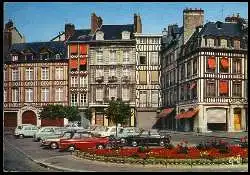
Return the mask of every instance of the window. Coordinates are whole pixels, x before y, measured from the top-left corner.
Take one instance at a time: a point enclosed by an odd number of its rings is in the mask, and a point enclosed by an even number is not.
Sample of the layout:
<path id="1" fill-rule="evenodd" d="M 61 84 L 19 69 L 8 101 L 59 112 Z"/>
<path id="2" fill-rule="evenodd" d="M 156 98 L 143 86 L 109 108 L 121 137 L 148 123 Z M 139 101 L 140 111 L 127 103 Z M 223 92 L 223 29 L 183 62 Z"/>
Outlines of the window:
<path id="1" fill-rule="evenodd" d="M 97 33 L 96 31 L 96 40 L 104 40 L 104 33 L 102 31 L 98 31 Z"/>
<path id="2" fill-rule="evenodd" d="M 76 76 L 72 76 L 71 79 L 71 86 L 73 87 L 77 87 L 78 83 L 78 77 Z"/>
<path id="3" fill-rule="evenodd" d="M 236 49 L 240 49 L 240 41 L 238 40 L 234 40 L 234 48 Z"/>
<path id="4" fill-rule="evenodd" d="M 215 97 L 216 95 L 216 85 L 214 80 L 208 80 L 206 81 L 207 85 L 205 89 L 206 89 L 206 96 L 209 97 Z"/>
<path id="5" fill-rule="evenodd" d="M 122 34 L 122 39 L 130 39 L 130 32 L 126 31 L 123 31 Z"/>
<path id="6" fill-rule="evenodd" d="M 197 59 L 194 59 L 193 62 L 193 73 L 194 75 L 197 74 Z"/>
<path id="7" fill-rule="evenodd" d="M 103 101 L 103 95 L 104 97 L 103 90 L 102 88 L 101 88 L 97 88 L 96 91 L 96 101 Z"/>
<path id="8" fill-rule="evenodd" d="M 147 91 L 140 91 L 139 93 L 140 95 L 139 106 L 142 107 L 146 107 L 147 101 Z"/>
<path id="9" fill-rule="evenodd" d="M 128 68 L 123 68 L 123 76 L 129 76 L 130 73 Z"/>
<path id="10" fill-rule="evenodd" d="M 158 65 L 158 52 L 151 52 L 151 65 Z"/>
<path id="11" fill-rule="evenodd" d="M 128 63 L 129 61 L 129 51 L 128 50 L 124 50 L 123 53 L 123 61 L 124 63 Z"/>
<path id="12" fill-rule="evenodd" d="M 220 72 L 227 73 L 229 72 L 229 59 L 227 57 L 223 57 L 221 58 L 220 59 Z"/>
<path id="13" fill-rule="evenodd" d="M 56 54 L 56 59 L 60 59 L 60 54 Z"/>
<path id="14" fill-rule="evenodd" d="M 116 68 L 110 68 L 109 72 L 110 70 L 109 75 L 110 76 L 116 76 Z"/>
<path id="15" fill-rule="evenodd" d="M 33 60 L 33 54 L 26 54 L 25 56 L 25 60 L 29 61 Z"/>
<path id="16" fill-rule="evenodd" d="M 226 48 L 227 46 L 227 40 L 225 39 L 221 39 L 221 46 L 222 48 Z"/>
<path id="17" fill-rule="evenodd" d="M 156 90 L 152 91 L 151 93 L 152 107 L 158 107 L 158 91 Z"/>
<path id="18" fill-rule="evenodd" d="M 63 67 L 56 67 L 55 75 L 55 79 L 58 80 L 62 80 L 63 78 Z"/>
<path id="19" fill-rule="evenodd" d="M 70 55 L 74 56 L 78 55 L 78 48 L 77 44 L 71 44 L 70 47 Z"/>
<path id="20" fill-rule="evenodd" d="M 4 91 L 4 102 L 7 102 L 7 92 L 5 88 Z"/>
<path id="21" fill-rule="evenodd" d="M 12 72 L 12 81 L 18 81 L 19 79 L 19 73 L 18 69 L 13 69 Z"/>
<path id="22" fill-rule="evenodd" d="M 191 62 L 188 62 L 187 65 L 187 78 L 190 78 L 191 74 Z"/>
<path id="23" fill-rule="evenodd" d="M 146 63 L 146 56 L 140 56 L 140 61 L 139 59 L 140 63 L 138 64 L 145 65 Z"/>
<path id="24" fill-rule="evenodd" d="M 77 94 L 73 93 L 75 94 L 71 94 L 71 105 L 73 106 L 77 106 Z"/>
<path id="25" fill-rule="evenodd" d="M 87 87 L 87 77 L 80 77 L 80 87 Z"/>
<path id="26" fill-rule="evenodd" d="M 109 90 L 109 97 L 110 101 L 114 96 L 115 100 L 117 97 L 117 88 L 115 87 L 110 87 Z"/>
<path id="27" fill-rule="evenodd" d="M 29 88 L 27 90 L 26 88 L 26 92 L 25 101 L 28 102 L 33 102 L 33 89 Z"/>
<path id="28" fill-rule="evenodd" d="M 19 102 L 19 89 L 17 88 L 13 88 L 12 91 L 12 102 Z"/>
<path id="29" fill-rule="evenodd" d="M 101 51 L 97 51 L 96 54 L 97 64 L 102 64 L 103 62 L 103 52 Z"/>
<path id="30" fill-rule="evenodd" d="M 186 85 L 185 83 L 185 90 L 184 88 L 185 92 L 184 92 L 186 96 L 186 100 L 190 100 L 190 96 L 191 98 L 190 93 L 190 86 L 188 82 Z"/>
<path id="31" fill-rule="evenodd" d="M 216 58 L 214 56 L 210 56 L 207 58 L 206 71 L 207 72 L 215 72 L 216 68 Z"/>
<path id="32" fill-rule="evenodd" d="M 26 73 L 25 77 L 26 75 L 26 80 L 33 80 L 33 76 L 34 72 L 33 73 L 33 68 L 26 68 Z"/>
<path id="33" fill-rule="evenodd" d="M 236 97 L 241 97 L 242 95 L 242 87 L 241 83 L 242 85 L 241 81 L 233 81 L 233 89 L 232 87 L 233 92 L 232 95 Z"/>
<path id="34" fill-rule="evenodd" d="M 12 61 L 18 61 L 18 55 L 13 55 L 12 57 Z"/>
<path id="35" fill-rule="evenodd" d="M 147 84 L 147 72 L 145 71 L 139 71 L 139 83 L 142 84 Z"/>
<path id="36" fill-rule="evenodd" d="M 227 42 L 227 47 L 232 48 L 233 46 L 233 40 L 232 39 L 228 39 Z"/>
<path id="37" fill-rule="evenodd" d="M 209 39 L 211 38 L 207 39 L 207 46 L 212 47 L 214 46 L 214 39 Z"/>
<path id="38" fill-rule="evenodd" d="M 47 60 L 49 57 L 49 53 L 41 53 L 40 56 L 40 60 Z"/>
<path id="39" fill-rule="evenodd" d="M 42 88 L 41 91 L 41 101 L 44 102 L 48 102 L 49 100 L 49 88 Z"/>
<path id="40" fill-rule="evenodd" d="M 239 59 L 235 59 L 234 57 L 232 65 L 232 73 L 241 73 L 241 61 L 243 60 Z"/>
<path id="41" fill-rule="evenodd" d="M 219 95 L 222 96 L 228 96 L 228 91 L 229 93 L 228 88 L 228 80 L 220 80 L 219 83 Z"/>
<path id="42" fill-rule="evenodd" d="M 104 74 L 103 69 L 96 69 L 96 77 L 100 77 L 103 76 L 103 72 Z"/>
<path id="43" fill-rule="evenodd" d="M 116 62 L 116 51 L 110 51 L 110 64 L 115 64 Z"/>
<path id="44" fill-rule="evenodd" d="M 180 100 L 184 100 L 184 87 L 183 84 L 180 88 Z"/>
<path id="45" fill-rule="evenodd" d="M 181 65 L 181 77 L 180 78 L 181 80 L 185 78 L 185 65 L 183 65 L 185 64 Z"/>
<path id="46" fill-rule="evenodd" d="M 87 94 L 80 94 L 80 106 L 83 106 L 87 104 Z"/>
<path id="47" fill-rule="evenodd" d="M 151 83 L 154 84 L 158 84 L 159 83 L 158 78 L 159 80 L 158 71 L 151 71 Z"/>
<path id="48" fill-rule="evenodd" d="M 215 46 L 219 47 L 220 45 L 221 47 L 221 41 L 218 37 L 216 40 L 215 38 Z"/>
<path id="49" fill-rule="evenodd" d="M 42 80 L 48 80 L 49 78 L 49 68 L 48 67 L 45 67 L 41 68 L 41 76 L 42 74 L 41 79 Z"/>
<path id="50" fill-rule="evenodd" d="M 127 101 L 129 100 L 129 88 L 123 88 L 122 91 L 122 100 Z"/>
<path id="51" fill-rule="evenodd" d="M 193 84 L 192 82 L 190 86 L 191 92 L 191 99 L 196 99 L 197 97 L 197 82 L 193 82 Z"/>
<path id="52" fill-rule="evenodd" d="M 62 101 L 63 99 L 64 94 L 63 93 L 63 88 L 57 88 L 56 91 L 55 97 L 55 101 Z"/>

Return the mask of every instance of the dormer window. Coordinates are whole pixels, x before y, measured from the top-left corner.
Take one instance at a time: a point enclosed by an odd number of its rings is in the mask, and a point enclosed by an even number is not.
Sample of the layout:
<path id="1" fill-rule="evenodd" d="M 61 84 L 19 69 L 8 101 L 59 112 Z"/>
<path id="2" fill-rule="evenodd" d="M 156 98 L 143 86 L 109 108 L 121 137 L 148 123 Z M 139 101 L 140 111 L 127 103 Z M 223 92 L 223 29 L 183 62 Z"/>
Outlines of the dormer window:
<path id="1" fill-rule="evenodd" d="M 60 59 L 60 54 L 56 54 L 56 59 Z"/>
<path id="2" fill-rule="evenodd" d="M 126 31 L 123 31 L 122 34 L 122 39 L 130 39 L 130 32 Z"/>
<path id="3" fill-rule="evenodd" d="M 98 31 L 96 34 L 96 40 L 104 40 L 104 33 L 102 31 Z"/>
<path id="4" fill-rule="evenodd" d="M 18 55 L 13 55 L 12 57 L 12 61 L 18 61 Z"/>
<path id="5" fill-rule="evenodd" d="M 25 60 L 29 61 L 32 60 L 33 60 L 33 54 L 30 53 L 25 55 Z"/>
<path id="6" fill-rule="evenodd" d="M 40 60 L 47 60 L 49 58 L 49 54 L 47 53 L 41 53 L 40 56 Z"/>

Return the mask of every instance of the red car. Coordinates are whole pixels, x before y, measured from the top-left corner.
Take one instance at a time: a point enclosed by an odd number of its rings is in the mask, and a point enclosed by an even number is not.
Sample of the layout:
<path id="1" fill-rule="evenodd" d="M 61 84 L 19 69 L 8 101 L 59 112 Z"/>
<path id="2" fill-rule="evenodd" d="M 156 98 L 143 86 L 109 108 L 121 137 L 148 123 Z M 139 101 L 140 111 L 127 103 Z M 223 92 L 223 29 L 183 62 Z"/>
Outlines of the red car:
<path id="1" fill-rule="evenodd" d="M 89 148 L 93 148 L 102 149 L 106 147 L 109 142 L 109 138 L 107 137 L 97 138 L 99 137 L 94 137 L 89 133 L 76 133 L 78 132 L 74 133 L 73 137 L 69 139 L 60 139 L 59 147 L 59 151 L 67 151 L 81 150 L 85 150 Z"/>

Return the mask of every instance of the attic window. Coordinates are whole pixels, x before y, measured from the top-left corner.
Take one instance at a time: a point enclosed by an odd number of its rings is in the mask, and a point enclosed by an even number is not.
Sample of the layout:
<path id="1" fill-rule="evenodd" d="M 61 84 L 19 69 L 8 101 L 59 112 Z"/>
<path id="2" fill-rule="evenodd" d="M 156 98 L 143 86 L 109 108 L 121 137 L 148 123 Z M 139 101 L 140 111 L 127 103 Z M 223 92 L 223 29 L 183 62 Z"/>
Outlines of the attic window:
<path id="1" fill-rule="evenodd" d="M 130 39 L 130 32 L 126 31 L 123 31 L 122 34 L 122 39 Z"/>
<path id="2" fill-rule="evenodd" d="M 12 57 L 12 61 L 18 61 L 18 55 L 13 55 Z"/>
<path id="3" fill-rule="evenodd" d="M 47 53 L 41 53 L 40 56 L 40 60 L 47 60 L 49 56 L 49 54 Z"/>
<path id="4" fill-rule="evenodd" d="M 216 24 L 216 28 L 221 29 L 222 27 L 222 22 L 217 22 Z"/>
<path id="5" fill-rule="evenodd" d="M 25 60 L 29 61 L 32 60 L 33 60 L 33 54 L 26 54 L 25 56 Z"/>
<path id="6" fill-rule="evenodd" d="M 56 59 L 60 59 L 60 54 L 56 54 Z"/>
<path id="7" fill-rule="evenodd" d="M 104 40 L 104 33 L 102 31 L 98 31 L 96 34 L 96 40 Z"/>

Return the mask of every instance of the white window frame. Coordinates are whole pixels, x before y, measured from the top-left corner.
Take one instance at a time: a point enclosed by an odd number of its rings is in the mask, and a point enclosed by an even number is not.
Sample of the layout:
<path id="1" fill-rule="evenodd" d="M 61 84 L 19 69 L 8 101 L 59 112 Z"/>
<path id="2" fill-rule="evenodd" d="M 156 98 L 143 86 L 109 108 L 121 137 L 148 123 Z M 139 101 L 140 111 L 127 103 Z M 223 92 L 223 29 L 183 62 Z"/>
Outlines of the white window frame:
<path id="1" fill-rule="evenodd" d="M 129 78 L 129 73 L 130 73 L 128 68 L 123 68 L 123 76 L 128 76 Z"/>
<path id="2" fill-rule="evenodd" d="M 54 72 L 56 72 L 55 76 L 57 80 L 62 80 L 63 78 L 63 67 L 56 67 L 56 71 Z"/>
<path id="3" fill-rule="evenodd" d="M 104 89 L 102 88 L 96 88 L 96 101 L 103 101 L 104 95 Z"/>
<path id="4" fill-rule="evenodd" d="M 116 51 L 112 50 L 111 49 L 109 55 L 110 53 L 110 59 L 109 63 L 111 64 L 115 64 L 116 62 Z"/>
<path id="5" fill-rule="evenodd" d="M 97 33 L 96 31 L 96 40 L 104 40 L 104 33 L 102 31 L 98 31 Z"/>
<path id="6" fill-rule="evenodd" d="M 73 106 L 77 106 L 78 102 L 78 97 L 77 99 L 78 95 L 77 93 L 72 93 L 71 96 L 71 105 Z"/>
<path id="7" fill-rule="evenodd" d="M 152 107 L 158 107 L 159 99 L 159 95 L 158 90 L 152 90 L 151 93 L 151 101 Z"/>
<path id="8" fill-rule="evenodd" d="M 49 102 L 49 88 L 42 88 L 41 91 L 41 101 L 44 102 Z"/>
<path id="9" fill-rule="evenodd" d="M 159 58 L 158 52 L 151 52 L 151 65 L 158 65 L 159 61 L 158 63 L 158 56 Z"/>
<path id="10" fill-rule="evenodd" d="M 87 87 L 87 77 L 79 77 L 80 79 L 79 78 L 80 83 L 80 87 Z"/>
<path id="11" fill-rule="evenodd" d="M 111 100 L 113 96 L 116 100 L 117 96 L 117 87 L 109 87 L 109 99 Z"/>
<path id="12" fill-rule="evenodd" d="M 129 101 L 130 100 L 129 96 L 130 92 L 129 94 L 129 88 L 123 88 L 122 91 L 122 100 L 125 101 Z"/>
<path id="13" fill-rule="evenodd" d="M 129 61 L 129 52 L 131 51 L 127 50 L 124 50 L 123 53 L 123 63 L 129 63 L 130 59 Z"/>
<path id="14" fill-rule="evenodd" d="M 78 85 L 78 77 L 76 76 L 72 76 L 71 79 L 71 87 L 77 87 Z"/>
<path id="15" fill-rule="evenodd" d="M 58 94 L 56 99 L 54 100 L 57 101 L 62 101 L 63 93 L 63 88 L 59 87 L 61 88 L 57 88 L 55 91 L 57 95 Z"/>
<path id="16" fill-rule="evenodd" d="M 49 80 L 49 68 L 47 67 L 42 67 L 41 70 L 41 80 Z"/>
<path id="17" fill-rule="evenodd" d="M 126 31 L 123 31 L 122 34 L 122 39 L 127 40 L 131 39 L 130 38 L 130 32 Z"/>
<path id="18" fill-rule="evenodd" d="M 103 69 L 96 69 L 96 77 L 100 77 L 103 76 L 104 72 Z"/>
<path id="19" fill-rule="evenodd" d="M 12 102 L 19 102 L 20 98 L 20 93 L 18 88 L 14 88 L 13 90 L 12 88 Z"/>
<path id="20" fill-rule="evenodd" d="M 116 76 L 116 68 L 110 68 L 109 71 L 109 76 L 111 77 L 112 76 Z"/>
<path id="21" fill-rule="evenodd" d="M 146 107 L 147 105 L 147 91 L 145 90 L 141 90 L 143 91 L 139 91 L 139 98 L 140 98 L 139 102 L 139 106 L 142 107 Z M 142 97 L 145 96 L 144 98 Z M 145 102 L 144 100 L 145 97 Z"/>
<path id="22" fill-rule="evenodd" d="M 12 81 L 18 81 L 19 79 L 19 70 L 17 69 L 12 69 Z"/>
<path id="23" fill-rule="evenodd" d="M 25 69 L 27 70 L 24 72 L 26 72 L 25 76 L 26 80 L 33 80 L 34 78 L 34 69 L 30 67 Z"/>
<path id="24" fill-rule="evenodd" d="M 96 51 L 96 60 L 97 64 L 103 64 L 104 60 L 103 59 L 103 51 L 98 51 L 100 50 Z"/>
<path id="25" fill-rule="evenodd" d="M 26 88 L 25 98 L 26 96 L 25 101 L 28 102 L 33 102 L 33 89 L 29 88 L 27 90 Z"/>
<path id="26" fill-rule="evenodd" d="M 83 93 L 85 94 L 80 94 L 80 106 L 83 106 L 87 105 L 87 94 Z"/>
<path id="27" fill-rule="evenodd" d="M 12 55 L 12 61 L 18 61 L 18 55 Z"/>

